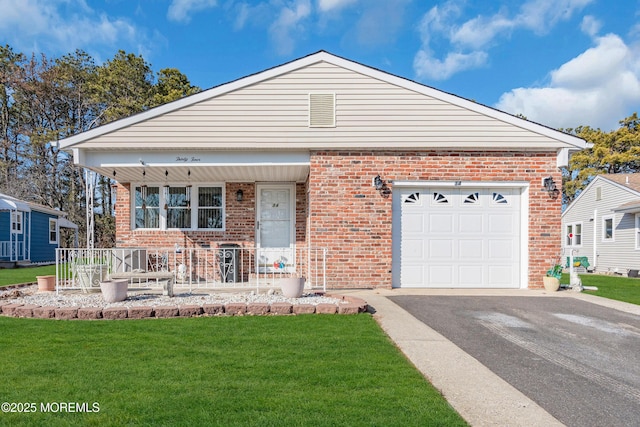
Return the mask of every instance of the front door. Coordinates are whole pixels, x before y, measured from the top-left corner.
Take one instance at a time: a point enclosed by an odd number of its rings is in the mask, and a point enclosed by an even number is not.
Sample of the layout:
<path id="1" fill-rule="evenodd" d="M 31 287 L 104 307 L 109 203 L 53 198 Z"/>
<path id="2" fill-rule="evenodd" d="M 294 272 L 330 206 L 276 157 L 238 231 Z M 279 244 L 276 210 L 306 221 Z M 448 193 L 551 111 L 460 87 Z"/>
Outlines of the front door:
<path id="1" fill-rule="evenodd" d="M 295 185 L 257 185 L 258 198 L 257 203 L 257 217 L 256 230 L 258 253 L 258 272 L 295 272 Z"/>

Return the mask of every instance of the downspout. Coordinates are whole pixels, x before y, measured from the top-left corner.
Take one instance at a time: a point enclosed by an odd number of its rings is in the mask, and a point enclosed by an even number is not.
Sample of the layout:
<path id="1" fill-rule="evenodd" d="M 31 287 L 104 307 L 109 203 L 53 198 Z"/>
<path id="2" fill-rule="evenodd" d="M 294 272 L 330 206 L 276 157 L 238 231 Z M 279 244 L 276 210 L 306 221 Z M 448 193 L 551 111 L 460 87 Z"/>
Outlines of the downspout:
<path id="1" fill-rule="evenodd" d="M 597 265 L 597 209 L 594 209 L 593 216 L 593 268 L 595 272 Z"/>

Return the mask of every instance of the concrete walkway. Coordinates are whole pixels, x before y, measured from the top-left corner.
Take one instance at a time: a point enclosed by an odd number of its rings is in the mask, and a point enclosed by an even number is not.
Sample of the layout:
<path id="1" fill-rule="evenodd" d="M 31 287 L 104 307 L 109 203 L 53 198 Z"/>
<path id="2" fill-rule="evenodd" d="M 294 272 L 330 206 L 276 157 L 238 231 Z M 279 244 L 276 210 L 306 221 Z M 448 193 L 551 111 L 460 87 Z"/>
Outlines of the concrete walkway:
<path id="1" fill-rule="evenodd" d="M 640 306 L 618 302 L 585 294 L 568 291 L 550 292 L 534 290 L 457 290 L 396 289 L 392 290 L 364 290 L 344 291 L 339 293 L 363 298 L 372 308 L 375 318 L 384 330 L 422 374 L 440 391 L 451 405 L 473 426 L 559 426 L 563 425 L 537 404 L 444 337 L 389 300 L 386 296 L 413 295 L 432 295 L 517 296 L 560 297 L 577 298 L 626 312 L 640 315 Z"/>

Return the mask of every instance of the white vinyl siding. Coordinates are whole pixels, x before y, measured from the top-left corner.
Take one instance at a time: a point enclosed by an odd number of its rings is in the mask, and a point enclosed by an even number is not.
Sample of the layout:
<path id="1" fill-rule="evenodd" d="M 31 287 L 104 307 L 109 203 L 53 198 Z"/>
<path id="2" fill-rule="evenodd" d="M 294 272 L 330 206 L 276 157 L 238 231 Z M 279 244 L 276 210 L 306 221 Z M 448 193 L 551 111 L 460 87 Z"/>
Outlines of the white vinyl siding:
<path id="1" fill-rule="evenodd" d="M 181 108 L 102 136 L 79 145 L 89 144 L 93 147 L 131 148 L 131 140 L 148 149 L 163 148 L 174 149 L 178 140 L 182 146 L 212 149 L 233 147 L 238 148 L 359 148 L 418 147 L 422 149 L 448 147 L 470 148 L 477 149 L 484 146 L 494 149 L 509 148 L 556 148 L 558 142 L 549 137 L 445 101 L 346 69 L 325 62 L 321 62 Z M 335 93 L 335 111 L 337 126 L 329 128 L 309 128 L 309 93 Z"/>
<path id="2" fill-rule="evenodd" d="M 635 214 L 635 248 L 636 250 L 640 249 L 640 214 Z"/>
<path id="3" fill-rule="evenodd" d="M 629 189 L 598 176 L 567 209 L 563 214 L 562 221 L 565 232 L 568 224 L 582 222 L 582 246 L 574 250 L 574 256 L 586 256 L 591 266 L 595 266 L 595 272 L 610 272 L 616 269 L 624 274 L 628 269 L 637 269 L 640 264 L 640 257 L 636 250 L 639 238 L 636 234 L 636 215 L 632 213 L 613 212 L 614 209 L 624 204 L 638 199 L 638 194 Z M 604 233 L 605 229 L 604 218 L 611 218 L 613 234 L 611 239 L 605 239 Z M 563 238 L 563 248 L 568 248 L 566 238 Z M 601 194 L 600 200 L 596 200 L 597 191 Z"/>

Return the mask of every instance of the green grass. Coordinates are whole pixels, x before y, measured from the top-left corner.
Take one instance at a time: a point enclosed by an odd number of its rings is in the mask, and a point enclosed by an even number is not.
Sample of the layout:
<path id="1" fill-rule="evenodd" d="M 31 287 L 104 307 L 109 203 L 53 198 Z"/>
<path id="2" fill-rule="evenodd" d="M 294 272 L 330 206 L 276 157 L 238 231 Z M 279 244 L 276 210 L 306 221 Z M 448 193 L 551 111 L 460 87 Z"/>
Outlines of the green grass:
<path id="1" fill-rule="evenodd" d="M 612 299 L 640 305 L 640 279 L 615 276 L 592 274 L 580 274 L 583 286 L 595 286 L 599 289 L 596 291 L 583 291 L 587 293 L 611 299 Z M 569 283 L 569 274 L 564 274 L 560 283 Z"/>
<path id="2" fill-rule="evenodd" d="M 0 425 L 25 426 L 102 425 L 106 426 L 137 425 L 170 426 L 180 425 L 351 426 L 453 426 L 466 424 L 444 399 L 403 356 L 370 315 L 349 316 L 261 316 L 109 321 L 60 321 L 37 319 L 0 318 L 0 358 L 3 362 L 0 402 L 35 402 L 39 412 L 41 402 L 97 402 L 99 413 L 0 413 Z"/>
<path id="3" fill-rule="evenodd" d="M 55 275 L 55 265 L 47 265 L 49 266 L 16 268 L 10 269 L 0 269 L 0 286 L 3 286 L 26 283 L 36 283 L 36 276 L 45 275 Z"/>

